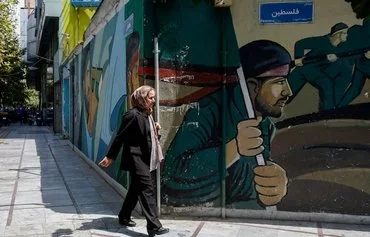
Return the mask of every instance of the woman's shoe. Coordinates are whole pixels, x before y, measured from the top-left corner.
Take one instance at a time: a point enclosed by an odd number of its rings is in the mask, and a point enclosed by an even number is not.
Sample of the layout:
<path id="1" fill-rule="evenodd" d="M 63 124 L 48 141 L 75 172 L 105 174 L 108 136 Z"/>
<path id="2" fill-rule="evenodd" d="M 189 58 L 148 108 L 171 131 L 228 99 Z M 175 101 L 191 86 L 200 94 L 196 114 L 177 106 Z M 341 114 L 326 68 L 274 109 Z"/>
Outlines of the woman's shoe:
<path id="1" fill-rule="evenodd" d="M 168 228 L 160 227 L 160 228 L 149 230 L 149 229 L 147 230 L 148 232 L 149 237 L 154 237 L 156 235 L 160 235 L 165 234 L 169 232 L 169 229 Z"/>
<path id="2" fill-rule="evenodd" d="M 135 222 L 131 219 L 119 219 L 120 226 L 121 225 L 129 227 L 134 227 L 136 226 L 136 222 Z"/>

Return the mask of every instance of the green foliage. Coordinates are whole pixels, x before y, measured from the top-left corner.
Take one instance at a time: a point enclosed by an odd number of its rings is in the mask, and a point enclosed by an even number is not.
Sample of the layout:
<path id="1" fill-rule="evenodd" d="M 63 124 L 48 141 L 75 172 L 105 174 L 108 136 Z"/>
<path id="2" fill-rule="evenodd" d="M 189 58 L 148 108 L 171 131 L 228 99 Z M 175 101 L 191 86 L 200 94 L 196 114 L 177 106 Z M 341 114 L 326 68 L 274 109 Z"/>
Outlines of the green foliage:
<path id="1" fill-rule="evenodd" d="M 25 77 L 26 75 L 26 67 L 22 61 L 21 54 L 18 42 L 18 37 L 15 31 L 15 12 L 14 12 L 17 2 L 13 0 L 2 0 L 0 3 L 0 106 L 7 105 L 11 106 L 22 105 L 25 101 L 27 97 L 25 93 L 26 87 Z"/>
<path id="2" fill-rule="evenodd" d="M 366 17 L 370 16 L 370 0 L 344 0 L 347 2 L 351 3 L 351 6 L 353 10 L 356 14 L 356 17 L 360 19 L 366 18 Z"/>
<path id="3" fill-rule="evenodd" d="M 25 92 L 27 98 L 26 99 L 25 105 L 28 106 L 35 108 L 37 108 L 39 105 L 39 92 L 34 89 L 26 89 Z"/>

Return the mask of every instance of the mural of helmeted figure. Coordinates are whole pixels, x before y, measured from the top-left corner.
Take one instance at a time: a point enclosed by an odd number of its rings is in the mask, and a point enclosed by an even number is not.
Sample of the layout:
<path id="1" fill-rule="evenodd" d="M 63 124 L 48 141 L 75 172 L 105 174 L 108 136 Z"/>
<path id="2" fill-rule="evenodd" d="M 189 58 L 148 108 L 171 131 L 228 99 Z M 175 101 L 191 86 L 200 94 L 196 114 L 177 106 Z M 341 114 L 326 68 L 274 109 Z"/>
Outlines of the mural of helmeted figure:
<path id="1" fill-rule="evenodd" d="M 369 35 L 370 29 L 370 25 L 364 21 L 364 26 L 354 26 L 350 28 L 344 23 L 339 23 L 333 26 L 329 34 L 322 36 L 306 38 L 295 43 L 295 55 L 296 67 L 290 75 L 288 80 L 294 95 L 297 95 L 306 83 L 310 84 L 318 90 L 319 94 L 319 111 L 334 109 L 349 105 L 361 92 L 365 82 L 366 78 L 370 76 L 370 44 L 364 38 L 365 34 Z"/>
<path id="2" fill-rule="evenodd" d="M 134 90 L 140 87 L 139 71 L 139 58 L 140 44 L 140 40 L 139 33 L 135 31 L 129 36 L 126 54 L 126 58 L 127 82 L 127 94 L 130 95 L 132 94 Z M 129 105 L 130 109 L 132 106 L 130 103 Z"/>
<path id="3" fill-rule="evenodd" d="M 181 126 L 167 151 L 164 169 L 163 186 L 163 191 L 165 195 L 165 202 L 175 206 L 182 205 L 196 205 L 202 203 L 210 203 L 216 204 L 221 195 L 220 184 L 223 155 L 221 151 L 222 142 L 221 137 L 222 123 L 226 128 L 226 204 L 231 205 L 238 205 L 242 208 L 261 208 L 279 203 L 286 194 L 287 190 L 287 177 L 284 169 L 272 161 L 270 153 L 270 144 L 274 134 L 275 128 L 273 123 L 269 117 L 280 117 L 285 103 L 291 95 L 291 91 L 287 79 L 290 69 L 291 58 L 287 50 L 277 43 L 266 40 L 259 40 L 247 44 L 240 48 L 240 59 L 257 119 L 249 119 L 245 104 L 243 100 L 243 91 L 239 83 L 228 85 L 226 91 L 227 102 L 222 109 L 222 89 L 200 99 L 197 106 L 191 107 L 187 112 Z M 267 166 L 257 166 L 255 156 L 262 153 L 266 161 Z M 222 121 L 222 114 L 224 108 L 226 112 L 226 121 Z"/>

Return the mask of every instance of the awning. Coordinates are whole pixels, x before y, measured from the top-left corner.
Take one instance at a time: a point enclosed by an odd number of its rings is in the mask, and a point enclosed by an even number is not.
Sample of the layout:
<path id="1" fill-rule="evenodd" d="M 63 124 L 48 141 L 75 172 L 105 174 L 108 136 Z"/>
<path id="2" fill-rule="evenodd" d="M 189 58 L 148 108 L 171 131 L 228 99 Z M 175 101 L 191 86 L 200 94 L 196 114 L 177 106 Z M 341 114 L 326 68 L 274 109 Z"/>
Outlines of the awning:
<path id="1" fill-rule="evenodd" d="M 102 0 L 71 0 L 71 5 L 74 7 L 98 7 L 100 5 L 101 1 Z"/>

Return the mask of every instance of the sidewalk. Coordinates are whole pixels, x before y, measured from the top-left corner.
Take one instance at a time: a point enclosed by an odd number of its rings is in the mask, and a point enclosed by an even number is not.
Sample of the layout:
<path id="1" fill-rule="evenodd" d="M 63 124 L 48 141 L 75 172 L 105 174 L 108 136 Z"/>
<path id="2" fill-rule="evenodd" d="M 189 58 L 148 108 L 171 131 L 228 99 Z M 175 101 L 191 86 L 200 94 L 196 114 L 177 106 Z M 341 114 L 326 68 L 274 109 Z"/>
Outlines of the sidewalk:
<path id="1" fill-rule="evenodd" d="M 146 236 L 146 222 L 142 217 L 136 218 L 137 227 L 131 228 L 123 228 L 118 224 L 117 215 L 123 200 L 121 196 L 72 150 L 67 141 L 55 136 L 46 127 L 26 126 L 18 126 L 0 127 L 0 236 L 95 236 L 99 237 L 122 236 L 142 237 Z M 308 222 L 253 220 L 245 219 L 241 220 L 203 219 L 184 220 L 167 217 L 160 218 L 164 226 L 170 228 L 170 233 L 162 236 L 175 237 L 245 237 L 300 237 L 319 236 L 338 237 L 342 236 L 349 237 L 370 236 L 370 226 L 360 225 L 346 225 Z"/>

